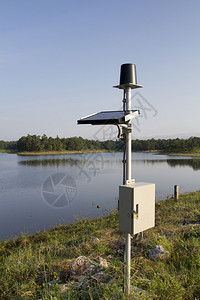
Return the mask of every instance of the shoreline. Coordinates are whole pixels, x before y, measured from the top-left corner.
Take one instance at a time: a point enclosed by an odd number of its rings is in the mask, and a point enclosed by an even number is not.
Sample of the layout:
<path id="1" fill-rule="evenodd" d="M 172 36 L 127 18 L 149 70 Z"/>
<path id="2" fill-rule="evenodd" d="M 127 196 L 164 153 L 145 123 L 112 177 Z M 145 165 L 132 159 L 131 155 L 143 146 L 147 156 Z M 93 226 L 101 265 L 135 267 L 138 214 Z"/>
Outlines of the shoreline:
<path id="1" fill-rule="evenodd" d="M 200 153 L 168 153 L 162 152 L 164 153 L 159 153 L 161 154 L 171 156 L 179 156 L 194 157 L 200 157 Z"/>
<path id="2" fill-rule="evenodd" d="M 0 153 L 15 154 L 19 155 L 20 156 L 39 156 L 58 155 L 75 154 L 94 153 L 106 153 L 121 152 L 123 151 L 105 150 L 78 150 L 73 150 L 53 151 L 47 151 L 31 152 L 25 151 L 27 152 L 20 152 L 9 150 L 0 149 Z M 184 153 L 166 152 L 158 150 L 142 150 L 140 151 L 132 151 L 132 153 L 154 153 L 157 155 L 179 156 L 194 157 L 200 157 L 200 153 L 199 152 L 195 153 Z"/>
<path id="3" fill-rule="evenodd" d="M 67 151 L 68 150 L 64 151 L 49 151 L 33 152 L 20 152 L 14 153 L 20 156 L 39 156 L 46 155 L 44 156 L 53 155 L 59 155 L 72 154 L 76 154 L 93 153 L 100 153 L 107 152 L 105 153 L 113 152 L 115 151 L 105 150 L 80 150 L 82 151 L 71 150 Z"/>

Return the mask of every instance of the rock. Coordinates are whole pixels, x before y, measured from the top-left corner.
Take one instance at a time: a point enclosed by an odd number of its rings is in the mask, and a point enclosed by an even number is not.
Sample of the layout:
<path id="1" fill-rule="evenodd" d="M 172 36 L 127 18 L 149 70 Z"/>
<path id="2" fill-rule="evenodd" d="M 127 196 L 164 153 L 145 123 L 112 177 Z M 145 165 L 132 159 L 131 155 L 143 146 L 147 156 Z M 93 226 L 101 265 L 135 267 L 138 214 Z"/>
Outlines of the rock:
<path id="1" fill-rule="evenodd" d="M 77 289 L 89 288 L 88 287 L 88 280 L 90 276 L 82 275 L 80 276 L 78 276 L 75 278 L 77 282 L 74 284 L 74 288 Z"/>
<path id="2" fill-rule="evenodd" d="M 98 257 L 94 259 L 88 259 L 88 258 L 84 256 L 80 256 L 73 261 L 70 268 L 70 276 L 73 277 L 84 275 L 92 275 L 104 269 L 108 268 L 108 265 L 106 260 L 100 257 Z"/>
<path id="3" fill-rule="evenodd" d="M 88 288 L 88 277 L 90 276 L 81 275 L 79 279 L 79 285 L 76 287 L 81 288 Z"/>
<path id="4" fill-rule="evenodd" d="M 90 241 L 90 243 L 99 243 L 100 241 L 97 237 L 93 237 Z"/>
<path id="5" fill-rule="evenodd" d="M 109 275 L 105 274 L 102 272 L 97 272 L 99 273 L 95 273 L 93 276 L 93 278 L 94 278 L 99 282 L 104 283 L 108 283 L 111 279 L 111 277 Z"/>
<path id="6" fill-rule="evenodd" d="M 166 251 L 162 245 L 157 245 L 155 246 L 154 246 L 152 250 L 151 250 L 149 254 L 149 258 L 152 260 L 156 260 L 161 258 L 165 255 L 170 253 L 167 250 Z"/>
<path id="7" fill-rule="evenodd" d="M 140 288 L 139 288 L 135 286 L 130 285 L 130 294 L 134 296 L 133 300 L 134 299 L 138 299 L 138 300 L 146 298 L 144 299 L 150 299 L 150 295 L 145 291 Z"/>
<path id="8" fill-rule="evenodd" d="M 89 286 L 89 282 L 90 282 L 95 280 L 102 283 L 108 283 L 111 279 L 112 278 L 108 275 L 103 273 L 104 272 L 99 272 L 92 275 L 82 275 L 77 277 L 78 283 L 76 283 L 75 288 L 78 289 L 87 289 Z"/>

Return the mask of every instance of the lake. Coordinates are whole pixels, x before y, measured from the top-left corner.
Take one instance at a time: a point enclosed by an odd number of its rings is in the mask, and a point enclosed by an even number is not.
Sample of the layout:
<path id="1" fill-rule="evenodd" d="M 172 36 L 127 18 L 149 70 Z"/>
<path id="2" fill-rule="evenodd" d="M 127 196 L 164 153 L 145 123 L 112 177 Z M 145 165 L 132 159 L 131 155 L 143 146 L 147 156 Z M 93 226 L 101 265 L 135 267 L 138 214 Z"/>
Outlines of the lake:
<path id="1" fill-rule="evenodd" d="M 58 155 L 38 156 L 20 156 L 13 154 L 0 153 L 0 202 L 1 206 L 0 215 L 0 239 L 11 238 L 24 232 L 30 234 L 61 224 L 69 224 L 84 217 L 89 218 L 96 217 L 100 215 L 106 214 L 112 209 L 117 207 L 118 195 L 118 188 L 122 181 L 122 153 L 99 153 L 77 154 Z M 180 156 L 175 157 L 150 153 L 132 153 L 132 177 L 137 181 L 151 182 L 156 184 L 156 200 L 164 199 L 173 195 L 173 187 L 175 184 L 179 185 L 180 193 L 198 190 L 200 189 L 200 159 Z"/>

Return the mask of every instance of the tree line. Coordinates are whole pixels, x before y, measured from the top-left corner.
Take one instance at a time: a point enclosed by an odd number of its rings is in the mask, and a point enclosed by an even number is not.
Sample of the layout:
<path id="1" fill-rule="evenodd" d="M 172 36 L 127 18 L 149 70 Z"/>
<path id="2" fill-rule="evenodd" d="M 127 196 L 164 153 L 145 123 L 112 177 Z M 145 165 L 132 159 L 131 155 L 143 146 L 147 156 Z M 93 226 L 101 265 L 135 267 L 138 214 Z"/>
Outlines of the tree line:
<path id="1" fill-rule="evenodd" d="M 17 142 L 17 150 L 20 152 L 26 151 L 30 152 L 45 151 L 63 151 L 67 150 L 71 151 L 94 150 L 103 150 L 120 151 L 122 145 L 122 141 L 115 141 L 111 140 L 103 141 L 83 139 L 82 137 L 59 138 L 58 135 L 56 138 L 48 137 L 45 135 L 41 136 L 37 135 L 28 135 L 20 138 Z"/>
<path id="2" fill-rule="evenodd" d="M 45 134 L 41 136 L 37 135 L 32 135 L 28 134 L 27 136 L 23 136 L 17 141 L 8 142 L 0 140 L 0 150 L 8 150 L 22 152 L 56 151 L 75 150 L 75 151 L 90 150 L 99 150 L 122 151 L 124 146 L 123 141 L 119 140 L 114 141 L 112 140 L 103 141 L 84 139 L 81 137 L 59 138 L 58 136 L 55 138 L 51 137 L 47 137 Z M 179 152 L 183 153 L 188 152 L 200 152 L 200 137 L 191 137 L 188 139 L 155 139 L 141 140 L 137 139 L 132 141 L 132 151 L 147 151 L 154 150 L 166 152 Z"/>
<path id="3" fill-rule="evenodd" d="M 17 150 L 17 142 L 15 141 L 6 141 L 0 140 L 0 150 L 4 150 L 15 151 Z"/>
<path id="4" fill-rule="evenodd" d="M 179 152 L 183 153 L 188 152 L 200 152 L 200 137 L 191 137 L 187 139 L 178 139 L 180 138 L 173 139 L 157 139 L 139 140 L 137 139 L 132 141 L 133 150 L 138 151 L 143 151 L 154 150 L 168 152 L 172 152 L 176 153 Z"/>

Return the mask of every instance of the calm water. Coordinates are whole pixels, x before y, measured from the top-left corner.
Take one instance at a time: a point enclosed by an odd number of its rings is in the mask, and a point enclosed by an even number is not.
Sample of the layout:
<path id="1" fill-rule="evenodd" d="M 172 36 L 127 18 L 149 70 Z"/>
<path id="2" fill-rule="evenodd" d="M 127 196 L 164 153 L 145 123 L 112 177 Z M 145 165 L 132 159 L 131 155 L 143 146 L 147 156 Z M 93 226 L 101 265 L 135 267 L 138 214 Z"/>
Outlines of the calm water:
<path id="1" fill-rule="evenodd" d="M 23 232 L 30 233 L 34 233 L 39 230 L 48 229 L 52 226 L 60 224 L 68 224 L 83 217 L 95 217 L 104 213 L 117 206 L 118 192 L 118 187 L 122 182 L 122 153 L 76 154 L 72 155 L 32 156 L 26 156 L 26 157 L 9 154 L 0 153 L 0 202 L 1 206 L 0 215 L 0 239 L 11 237 L 18 235 Z M 181 193 L 200 189 L 200 159 L 193 159 L 182 157 L 172 157 L 147 153 L 132 153 L 132 177 L 139 181 L 143 181 L 156 183 L 156 199 L 163 199 L 173 194 L 173 186 L 178 183 Z M 100 205 L 101 209 L 97 209 L 97 205 Z"/>

